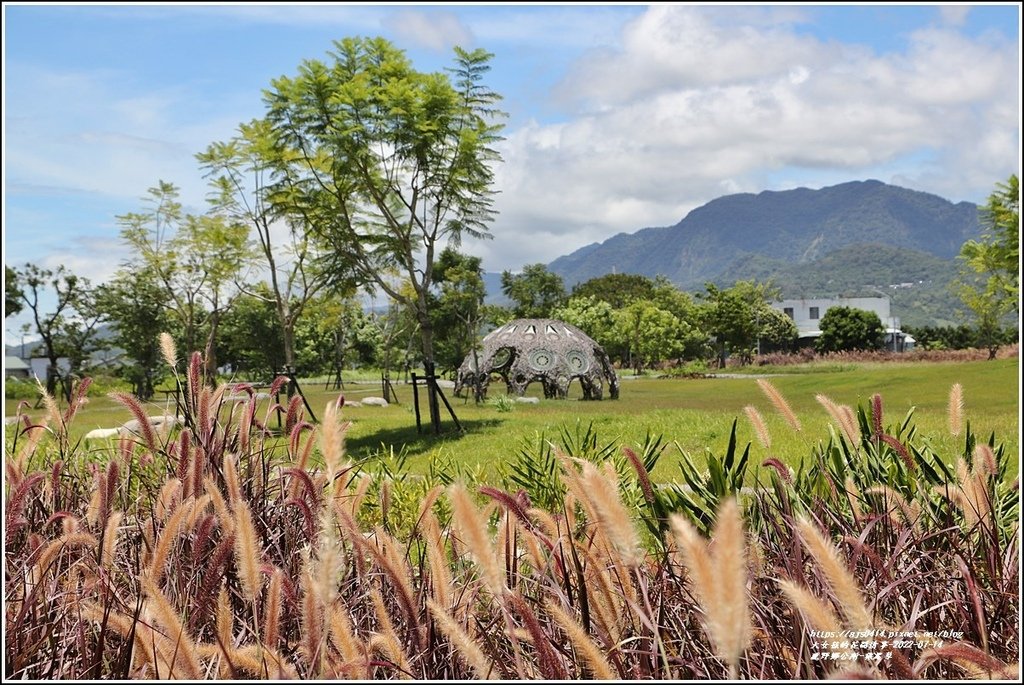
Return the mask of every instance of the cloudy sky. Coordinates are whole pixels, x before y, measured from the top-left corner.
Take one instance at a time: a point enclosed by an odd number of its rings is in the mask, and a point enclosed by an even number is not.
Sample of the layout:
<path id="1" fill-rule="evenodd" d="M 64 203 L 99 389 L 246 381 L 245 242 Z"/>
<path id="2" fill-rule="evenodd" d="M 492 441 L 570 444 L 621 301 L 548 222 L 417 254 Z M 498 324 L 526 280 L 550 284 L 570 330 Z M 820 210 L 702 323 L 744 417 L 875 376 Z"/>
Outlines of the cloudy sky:
<path id="1" fill-rule="evenodd" d="M 206 186 L 193 156 L 212 142 L 230 139 L 239 124 L 263 114 L 261 94 L 275 76 L 294 75 L 303 59 L 325 59 L 334 40 L 349 36 L 383 36 L 405 50 L 420 71 L 439 71 L 452 64 L 452 46 L 482 47 L 495 55 L 487 83 L 502 95 L 508 115 L 496 177 L 499 215 L 492 227 L 495 240 L 464 244 L 490 271 L 517 270 L 624 232 L 677 223 L 687 212 L 725 194 L 829 185 L 871 178 L 961 201 L 979 202 L 1020 166 L 1020 4 L 1014 3 L 955 5 L 727 5 L 363 4 L 163 4 L 65 5 L 4 3 L 3 237 L 5 264 L 62 265 L 99 283 L 111 275 L 125 256 L 115 215 L 138 210 L 146 190 L 162 179 L 179 185 L 187 210 L 203 212 Z M 18 340 L 20 320 L 5 319 L 5 340 Z"/>

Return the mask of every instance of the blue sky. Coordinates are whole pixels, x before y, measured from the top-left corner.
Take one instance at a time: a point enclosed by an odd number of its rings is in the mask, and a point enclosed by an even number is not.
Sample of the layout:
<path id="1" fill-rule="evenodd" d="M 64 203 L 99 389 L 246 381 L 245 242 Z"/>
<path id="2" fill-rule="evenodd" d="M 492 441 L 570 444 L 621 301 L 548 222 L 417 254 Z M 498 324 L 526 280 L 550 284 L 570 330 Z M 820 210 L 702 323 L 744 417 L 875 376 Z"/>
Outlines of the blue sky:
<path id="1" fill-rule="evenodd" d="M 179 185 L 187 209 L 202 212 L 206 187 L 193 156 L 212 142 L 231 138 L 238 124 L 262 115 L 261 91 L 277 76 L 295 74 L 302 59 L 325 58 L 334 40 L 355 35 L 385 36 L 409 54 L 417 68 L 431 72 L 451 65 L 452 46 L 481 47 L 495 54 L 487 83 L 504 96 L 503 108 L 509 113 L 496 180 L 498 216 L 491 241 L 463 244 L 493 272 L 544 262 L 619 233 L 677 223 L 687 212 L 727 193 L 823 186 L 871 178 L 961 201 L 979 202 L 1020 166 L 1020 4 L 888 5 L 512 4 L 156 4 L 67 5 L 4 3 L 3 238 L 5 264 L 63 265 L 95 282 L 106 280 L 126 257 L 115 216 L 140 209 L 145 190 L 163 179 Z M 5 319 L 5 341 L 17 340 L 22 317 Z"/>

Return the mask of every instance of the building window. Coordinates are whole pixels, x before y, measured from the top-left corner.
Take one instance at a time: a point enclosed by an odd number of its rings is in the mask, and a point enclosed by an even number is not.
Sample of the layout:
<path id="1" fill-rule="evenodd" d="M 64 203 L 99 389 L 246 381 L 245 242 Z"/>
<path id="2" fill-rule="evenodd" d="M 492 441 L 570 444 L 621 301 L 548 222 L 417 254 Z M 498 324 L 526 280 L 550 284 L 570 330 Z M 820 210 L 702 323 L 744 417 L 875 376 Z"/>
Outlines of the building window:
<path id="1" fill-rule="evenodd" d="M 819 319 L 819 307 L 809 307 L 809 317 L 811 320 L 815 320 Z"/>
<path id="2" fill-rule="evenodd" d="M 783 310 L 784 314 L 790 318 L 792 321 L 794 318 L 794 309 L 791 307 L 785 307 Z"/>

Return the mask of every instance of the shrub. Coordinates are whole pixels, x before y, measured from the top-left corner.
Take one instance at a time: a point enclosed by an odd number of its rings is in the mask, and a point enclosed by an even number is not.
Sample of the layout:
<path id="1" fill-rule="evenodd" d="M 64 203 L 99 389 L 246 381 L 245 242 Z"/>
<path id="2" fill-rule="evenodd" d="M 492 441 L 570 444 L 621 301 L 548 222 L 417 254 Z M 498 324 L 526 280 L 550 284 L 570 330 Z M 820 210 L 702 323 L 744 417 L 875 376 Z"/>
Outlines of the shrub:
<path id="1" fill-rule="evenodd" d="M 499 395 L 491 398 L 487 400 L 488 404 L 494 407 L 499 412 L 504 413 L 514 411 L 516 402 L 514 398 L 507 395 Z"/>

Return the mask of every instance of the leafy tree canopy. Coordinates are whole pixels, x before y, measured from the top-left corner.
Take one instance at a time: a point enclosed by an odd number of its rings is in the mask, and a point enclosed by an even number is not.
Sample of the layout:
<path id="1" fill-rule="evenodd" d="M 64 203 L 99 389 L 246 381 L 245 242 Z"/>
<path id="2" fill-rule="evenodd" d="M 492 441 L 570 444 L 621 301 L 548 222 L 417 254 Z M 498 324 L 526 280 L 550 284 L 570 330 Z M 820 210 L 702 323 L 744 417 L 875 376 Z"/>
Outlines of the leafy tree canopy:
<path id="1" fill-rule="evenodd" d="M 16 271 L 5 264 L 5 318 L 19 313 L 23 307 L 23 294 L 18 283 L 18 275 Z"/>
<path id="2" fill-rule="evenodd" d="M 653 299 L 655 291 L 655 282 L 645 276 L 634 274 L 613 273 L 597 277 L 576 285 L 572 290 L 572 297 L 585 297 L 590 296 L 608 303 L 617 309 L 624 307 L 634 301 L 642 299 L 648 300 Z"/>
<path id="3" fill-rule="evenodd" d="M 562 277 L 548 270 L 545 264 L 538 263 L 525 266 L 520 274 L 514 274 L 510 271 L 503 271 L 501 278 L 501 285 L 503 294 L 513 301 L 513 315 L 518 318 L 549 318 L 553 311 L 566 301 L 566 293 Z"/>
<path id="4" fill-rule="evenodd" d="M 994 358 L 1001 339 L 1001 327 L 1010 313 L 1019 313 L 1019 273 L 1020 267 L 1019 244 L 1019 179 L 1012 174 L 1006 183 L 999 183 L 981 212 L 985 233 L 979 241 L 966 241 L 959 252 L 960 270 L 953 287 L 963 302 L 975 315 L 981 341 L 989 348 L 990 358 Z"/>
<path id="5" fill-rule="evenodd" d="M 871 350 L 880 349 L 884 344 L 885 330 L 877 313 L 850 307 L 829 307 L 820 321 L 821 335 L 815 343 L 816 350 L 821 353 L 855 350 Z"/>

